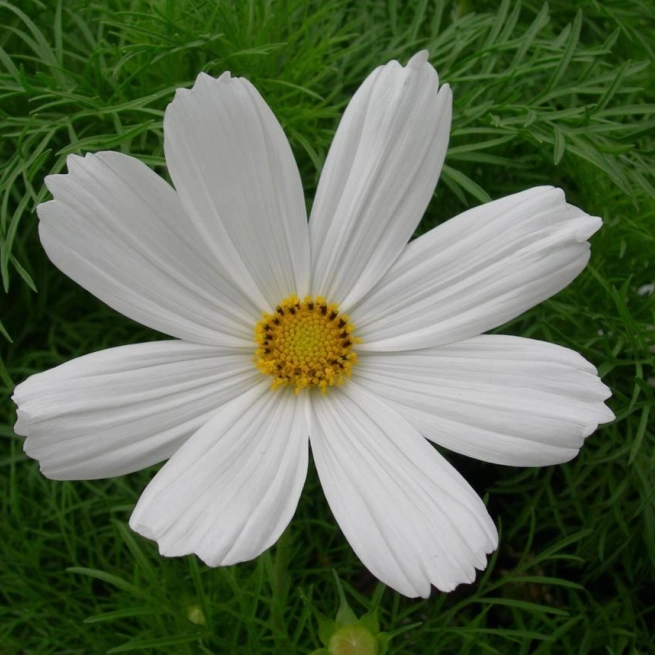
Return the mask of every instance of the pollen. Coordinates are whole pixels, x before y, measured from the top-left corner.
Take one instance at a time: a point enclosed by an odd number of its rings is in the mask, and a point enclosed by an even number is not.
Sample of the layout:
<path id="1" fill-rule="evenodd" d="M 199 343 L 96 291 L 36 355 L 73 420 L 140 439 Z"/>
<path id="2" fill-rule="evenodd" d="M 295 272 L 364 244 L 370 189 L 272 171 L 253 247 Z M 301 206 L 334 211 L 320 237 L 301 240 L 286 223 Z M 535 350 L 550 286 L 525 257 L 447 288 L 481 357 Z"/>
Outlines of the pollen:
<path id="1" fill-rule="evenodd" d="M 274 314 L 265 313 L 255 327 L 256 355 L 256 365 L 261 372 L 273 378 L 272 389 L 287 385 L 295 387 L 296 394 L 307 387 L 317 387 L 325 394 L 329 386 L 340 386 L 349 377 L 358 357 L 352 348 L 362 341 L 354 336 L 354 328 L 347 315 L 339 313 L 337 304 L 329 304 L 321 297 L 312 298 L 308 296 L 302 302 L 297 296 L 290 296 L 278 305 Z"/>

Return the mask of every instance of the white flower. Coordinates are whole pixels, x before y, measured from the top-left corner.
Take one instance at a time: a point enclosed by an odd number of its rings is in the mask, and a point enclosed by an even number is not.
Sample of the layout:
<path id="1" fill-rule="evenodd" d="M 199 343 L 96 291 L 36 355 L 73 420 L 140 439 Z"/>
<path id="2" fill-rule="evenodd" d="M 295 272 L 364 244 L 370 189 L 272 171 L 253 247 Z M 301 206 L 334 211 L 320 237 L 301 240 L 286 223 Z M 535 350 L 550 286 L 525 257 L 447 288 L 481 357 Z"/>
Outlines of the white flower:
<path id="1" fill-rule="evenodd" d="M 299 171 L 281 127 L 255 88 L 244 78 L 199 76 L 192 90 L 179 90 L 164 116 L 165 154 L 175 190 L 136 159 L 112 151 L 68 158 L 68 174 L 46 178 L 54 199 L 39 206 L 41 243 L 55 266 L 118 312 L 177 339 L 132 345 L 90 354 L 28 379 L 16 388 L 17 433 L 27 436 L 25 450 L 52 479 L 94 479 L 125 474 L 169 459 L 144 492 L 129 522 L 134 530 L 158 542 L 162 555 L 196 554 L 212 567 L 255 558 L 277 540 L 295 511 L 307 471 L 309 444 L 330 507 L 354 551 L 375 576 L 404 595 L 428 597 L 431 584 L 446 591 L 473 579 L 497 544 L 497 531 L 478 495 L 426 439 L 460 453 L 498 464 L 538 466 L 570 461 L 597 426 L 614 418 L 602 402 L 610 394 L 586 359 L 563 347 L 514 336 L 482 335 L 561 290 L 579 274 L 589 259 L 588 239 L 602 223 L 567 203 L 561 190 L 541 186 L 470 210 L 407 244 L 432 196 L 445 157 L 451 119 L 451 95 L 421 51 L 404 68 L 394 61 L 373 71 L 346 109 L 325 164 L 308 224 Z"/>

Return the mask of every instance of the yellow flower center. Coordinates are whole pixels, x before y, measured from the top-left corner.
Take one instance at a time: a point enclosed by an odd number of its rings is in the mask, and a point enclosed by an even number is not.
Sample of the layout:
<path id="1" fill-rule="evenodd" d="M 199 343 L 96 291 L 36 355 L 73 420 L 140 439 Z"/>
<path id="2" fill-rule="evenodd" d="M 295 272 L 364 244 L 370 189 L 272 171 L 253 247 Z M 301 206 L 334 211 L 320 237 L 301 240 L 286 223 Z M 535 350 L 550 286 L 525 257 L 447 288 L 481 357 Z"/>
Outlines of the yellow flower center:
<path id="1" fill-rule="evenodd" d="M 306 297 L 302 302 L 295 296 L 290 296 L 278 305 L 274 314 L 265 314 L 255 327 L 256 355 L 256 365 L 261 372 L 274 378 L 272 389 L 285 385 L 294 386 L 297 394 L 305 387 L 319 387 L 324 394 L 329 386 L 341 385 L 346 377 L 350 377 L 352 367 L 358 359 L 352 347 L 361 341 L 353 336 L 354 328 L 347 315 L 339 313 L 337 304 L 329 304 L 321 297 Z"/>

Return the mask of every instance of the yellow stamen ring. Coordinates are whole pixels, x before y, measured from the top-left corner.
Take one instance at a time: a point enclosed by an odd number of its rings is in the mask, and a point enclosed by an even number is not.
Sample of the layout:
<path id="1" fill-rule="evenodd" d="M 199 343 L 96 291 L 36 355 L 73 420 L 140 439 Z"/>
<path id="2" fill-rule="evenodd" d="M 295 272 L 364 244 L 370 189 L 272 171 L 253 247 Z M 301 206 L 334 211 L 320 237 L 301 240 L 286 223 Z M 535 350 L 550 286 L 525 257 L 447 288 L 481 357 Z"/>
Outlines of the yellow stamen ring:
<path id="1" fill-rule="evenodd" d="M 261 372 L 274 378 L 272 389 L 287 385 L 294 386 L 297 394 L 305 387 L 319 387 L 324 394 L 329 386 L 340 385 L 351 375 L 352 366 L 356 364 L 358 358 L 352 347 L 361 340 L 353 336 L 354 328 L 347 315 L 339 313 L 337 304 L 328 304 L 320 295 L 313 299 L 308 296 L 301 302 L 297 296 L 290 296 L 278 305 L 274 314 L 263 313 L 263 318 L 255 325 L 256 365 Z"/>

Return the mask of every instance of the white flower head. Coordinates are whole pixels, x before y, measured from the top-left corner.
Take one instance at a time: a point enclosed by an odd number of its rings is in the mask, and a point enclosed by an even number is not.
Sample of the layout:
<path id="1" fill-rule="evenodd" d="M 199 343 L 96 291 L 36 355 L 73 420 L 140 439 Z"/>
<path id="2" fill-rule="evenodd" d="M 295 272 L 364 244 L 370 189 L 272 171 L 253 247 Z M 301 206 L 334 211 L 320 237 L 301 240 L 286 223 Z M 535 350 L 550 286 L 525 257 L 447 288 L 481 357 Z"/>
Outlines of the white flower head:
<path id="1" fill-rule="evenodd" d="M 609 394 L 592 365 L 575 352 L 556 345 L 512 336 L 482 335 L 563 289 L 589 261 L 589 239 L 602 222 L 565 202 L 562 191 L 549 187 L 535 188 L 471 209 L 407 244 L 432 196 L 446 154 L 451 118 L 451 94 L 421 51 L 404 67 L 394 61 L 373 71 L 354 95 L 339 126 L 323 170 L 309 223 L 297 164 L 280 125 L 256 89 L 245 78 L 199 76 L 192 90 L 179 90 L 164 115 L 165 154 L 174 189 L 138 160 L 112 151 L 68 158 L 68 173 L 45 179 L 54 199 L 38 206 L 40 236 L 47 254 L 59 269 L 117 311 L 175 339 L 115 348 L 91 354 L 31 377 L 16 388 L 17 433 L 27 436 L 25 450 L 52 479 L 93 479 L 121 475 L 168 460 L 145 490 L 129 522 L 134 530 L 158 543 L 162 555 L 196 554 L 212 567 L 254 559 L 277 540 L 294 514 L 307 472 L 309 445 L 331 510 L 357 555 L 373 574 L 403 595 L 428 597 L 432 584 L 445 592 L 473 579 L 497 544 L 497 530 L 479 496 L 428 441 L 482 460 L 516 466 L 538 466 L 570 461 L 597 426 L 614 418 L 603 402 Z"/>

